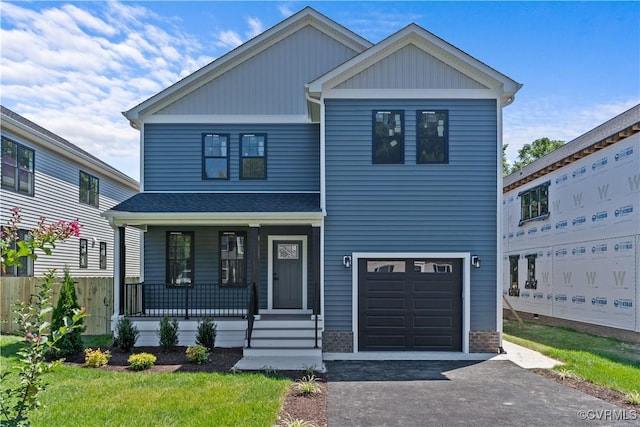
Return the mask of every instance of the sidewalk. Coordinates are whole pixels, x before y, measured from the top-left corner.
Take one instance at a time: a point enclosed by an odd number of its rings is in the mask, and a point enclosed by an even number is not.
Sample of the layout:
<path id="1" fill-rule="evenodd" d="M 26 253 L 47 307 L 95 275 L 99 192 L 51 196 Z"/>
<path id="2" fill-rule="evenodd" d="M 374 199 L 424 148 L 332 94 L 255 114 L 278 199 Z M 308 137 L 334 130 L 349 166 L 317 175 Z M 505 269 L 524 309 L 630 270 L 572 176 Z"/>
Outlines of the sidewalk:
<path id="1" fill-rule="evenodd" d="M 540 368 L 547 369 L 553 368 L 555 366 L 564 364 L 561 362 L 541 354 L 535 351 L 510 342 L 503 339 L 503 348 L 506 353 L 494 357 L 490 360 L 509 360 L 519 366 L 526 369 Z"/>

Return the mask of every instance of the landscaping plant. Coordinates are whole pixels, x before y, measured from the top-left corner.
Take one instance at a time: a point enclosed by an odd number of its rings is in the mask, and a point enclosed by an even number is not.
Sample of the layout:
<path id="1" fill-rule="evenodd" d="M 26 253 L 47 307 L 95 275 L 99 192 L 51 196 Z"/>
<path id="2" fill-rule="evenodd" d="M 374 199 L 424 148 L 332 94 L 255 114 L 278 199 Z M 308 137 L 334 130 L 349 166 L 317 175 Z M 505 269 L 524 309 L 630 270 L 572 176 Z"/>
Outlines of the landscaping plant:
<path id="1" fill-rule="evenodd" d="M 132 323 L 130 319 L 125 317 L 121 319 L 117 322 L 116 328 L 117 334 L 117 343 L 118 347 L 125 352 L 130 352 L 135 345 L 139 336 L 139 331 L 137 327 Z"/>
<path id="2" fill-rule="evenodd" d="M 133 354 L 128 358 L 129 368 L 136 371 L 144 370 L 148 369 L 154 365 L 157 359 L 153 354 L 147 353 L 136 353 L 138 354 Z"/>
<path id="3" fill-rule="evenodd" d="M 93 349 L 85 349 L 85 366 L 94 368 L 98 368 L 104 366 L 106 366 L 108 362 L 111 357 L 111 353 L 107 350 L 103 352 L 101 349 L 91 350 Z"/>
<path id="4" fill-rule="evenodd" d="M 174 349 L 178 344 L 178 322 L 175 318 L 170 320 L 166 315 L 160 320 L 160 328 L 158 332 L 159 338 L 159 344 L 160 348 L 164 351 L 170 351 Z"/>
<path id="5" fill-rule="evenodd" d="M 64 325 L 64 317 L 72 317 L 74 312 L 80 309 L 77 299 L 74 281 L 69 272 L 68 268 L 64 269 L 64 277 L 57 305 L 53 312 L 52 319 L 52 329 L 57 330 Z M 79 353 L 83 351 L 83 344 L 81 334 L 83 321 L 80 320 L 78 328 L 75 328 L 70 332 L 62 337 L 51 354 L 55 358 L 60 358 Z"/>
<path id="6" fill-rule="evenodd" d="M 197 345 L 193 346 L 189 346 L 186 351 L 186 356 L 188 360 L 193 363 L 201 364 L 209 361 L 209 356 L 210 354 L 207 348 L 201 345 Z"/>
<path id="7" fill-rule="evenodd" d="M 212 351 L 215 346 L 215 341 L 217 332 L 216 330 L 217 326 L 212 320 L 207 318 L 198 324 L 196 336 L 196 344 L 200 345 Z"/>
<path id="8" fill-rule="evenodd" d="M 48 385 L 42 376 L 51 370 L 61 362 L 47 362 L 45 358 L 65 335 L 78 328 L 81 320 L 85 315 L 82 309 L 72 309 L 72 316 L 64 318 L 61 326 L 53 330 L 48 318 L 52 310 L 51 288 L 56 281 L 55 270 L 51 269 L 44 276 L 38 287 L 37 295 L 32 295 L 31 301 L 17 304 L 14 314 L 20 335 L 24 337 L 23 347 L 17 352 L 19 365 L 15 367 L 18 371 L 19 383 L 16 387 L 8 387 L 5 379 L 9 375 L 8 371 L 0 374 L 0 381 L 4 385 L 0 391 L 0 424 L 14 426 L 29 425 L 29 412 L 41 406 L 39 395 Z M 80 226 L 77 221 L 67 222 L 61 221 L 46 225 L 44 216 L 40 218 L 37 228 L 30 231 L 27 239 L 19 240 L 18 230 L 21 219 L 19 208 L 12 208 L 11 217 L 7 225 L 3 226 L 0 235 L 0 267 L 4 275 L 7 267 L 19 266 L 23 257 L 37 259 L 39 250 L 49 256 L 57 243 L 79 235 Z"/>

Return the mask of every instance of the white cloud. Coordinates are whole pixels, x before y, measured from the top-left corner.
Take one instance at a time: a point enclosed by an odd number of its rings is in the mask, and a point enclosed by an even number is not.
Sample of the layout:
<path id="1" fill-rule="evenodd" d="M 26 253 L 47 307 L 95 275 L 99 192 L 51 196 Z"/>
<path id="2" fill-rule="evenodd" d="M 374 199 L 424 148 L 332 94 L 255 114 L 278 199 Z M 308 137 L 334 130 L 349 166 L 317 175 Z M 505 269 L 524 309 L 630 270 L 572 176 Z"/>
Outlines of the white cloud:
<path id="1" fill-rule="evenodd" d="M 239 35 L 235 31 L 229 30 L 225 30 L 227 31 L 222 31 L 218 33 L 218 42 L 216 42 L 216 46 L 224 48 L 233 49 L 242 44 L 244 42 Z"/>
<path id="2" fill-rule="evenodd" d="M 249 39 L 254 37 L 258 35 L 264 31 L 264 28 L 262 23 L 258 18 L 250 17 L 247 20 L 247 21 L 249 25 L 250 29 L 246 34 Z"/>
<path id="3" fill-rule="evenodd" d="M 60 6 L 45 4 L 39 9 L 32 10 L 19 4 L 2 2 L 0 6 L 2 10 L 0 31 L 2 104 L 113 165 L 134 178 L 139 178 L 139 132 L 131 128 L 120 112 L 129 109 L 209 62 L 213 58 L 201 55 L 202 45 L 198 40 L 176 28 L 170 20 L 160 17 L 143 7 L 114 2 L 91 2 Z"/>
<path id="4" fill-rule="evenodd" d="M 286 18 L 294 14 L 294 11 L 292 10 L 293 4 L 291 3 L 283 3 L 279 5 L 278 4 L 278 9 L 282 16 Z"/>

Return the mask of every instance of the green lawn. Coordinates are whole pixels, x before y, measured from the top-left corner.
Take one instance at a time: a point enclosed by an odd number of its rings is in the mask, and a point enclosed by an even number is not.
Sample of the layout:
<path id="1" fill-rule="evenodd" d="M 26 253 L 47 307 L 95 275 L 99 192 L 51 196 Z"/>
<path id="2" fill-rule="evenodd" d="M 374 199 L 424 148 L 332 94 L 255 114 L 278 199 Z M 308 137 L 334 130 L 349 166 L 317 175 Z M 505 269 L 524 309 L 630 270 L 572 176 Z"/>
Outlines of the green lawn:
<path id="1" fill-rule="evenodd" d="M 195 426 L 273 426 L 290 383 L 288 379 L 278 378 L 257 374 L 175 373 L 129 373 L 112 372 L 96 369 L 63 366 L 46 375 L 46 379 L 51 384 L 42 395 L 41 401 L 46 407 L 33 413 L 31 419 L 34 426 L 70 425 L 70 420 L 77 426 L 172 426 L 184 425 Z M 21 343 L 19 338 L 3 335 L 0 339 L 0 370 L 10 369 L 16 364 L 15 353 Z M 16 384 L 18 375 L 11 375 L 7 383 Z"/>
<path id="2" fill-rule="evenodd" d="M 530 348 L 555 359 L 567 363 L 559 369 L 568 370 L 586 380 L 627 394 L 633 392 L 640 392 L 640 347 L 614 339 L 602 337 L 580 332 L 566 328 L 547 326 L 535 323 L 525 322 L 525 328 L 520 328 L 517 322 L 505 319 L 504 324 L 504 338 L 509 341 Z"/>

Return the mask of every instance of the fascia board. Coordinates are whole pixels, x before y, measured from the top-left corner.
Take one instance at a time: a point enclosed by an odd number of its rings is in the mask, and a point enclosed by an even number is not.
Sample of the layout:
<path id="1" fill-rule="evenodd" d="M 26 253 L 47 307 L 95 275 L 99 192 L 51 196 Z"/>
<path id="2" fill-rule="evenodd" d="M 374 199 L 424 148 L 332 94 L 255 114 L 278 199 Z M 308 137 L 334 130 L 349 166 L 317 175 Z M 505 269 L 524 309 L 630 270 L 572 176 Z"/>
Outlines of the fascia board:
<path id="1" fill-rule="evenodd" d="M 154 115 L 149 117 L 145 120 L 145 124 L 163 124 L 167 123 L 176 124 L 305 124 L 310 123 L 309 115 Z"/>
<path id="2" fill-rule="evenodd" d="M 132 225 L 216 225 L 261 224 L 275 225 L 282 224 L 304 224 L 321 225 L 325 212 L 296 212 L 290 213 L 280 212 L 204 212 L 168 213 L 164 212 L 158 213 L 142 213 L 107 210 L 100 215 L 108 219 L 117 226 Z"/>
<path id="3" fill-rule="evenodd" d="M 322 94 L 324 99 L 495 99 L 501 97 L 501 91 L 497 89 L 395 89 L 330 89 Z"/>
<path id="4" fill-rule="evenodd" d="M 123 112 L 123 115 L 133 123 L 138 123 L 163 108 L 195 90 L 238 65 L 263 51 L 307 25 L 311 25 L 353 49 L 359 52 L 369 47 L 371 43 L 309 7 L 301 11 L 276 25 L 217 59 L 155 95 L 130 110 Z"/>
<path id="5" fill-rule="evenodd" d="M 2 118 L 2 127 L 29 141 L 34 144 L 39 145 L 51 151 L 60 156 L 80 165 L 93 172 L 96 172 L 134 191 L 139 191 L 139 183 L 127 175 L 107 164 L 79 150 L 75 150 L 69 145 L 65 145 L 48 136 L 36 131 L 25 124 L 15 120 L 13 118 L 3 115 Z"/>

